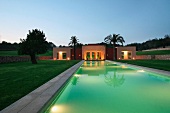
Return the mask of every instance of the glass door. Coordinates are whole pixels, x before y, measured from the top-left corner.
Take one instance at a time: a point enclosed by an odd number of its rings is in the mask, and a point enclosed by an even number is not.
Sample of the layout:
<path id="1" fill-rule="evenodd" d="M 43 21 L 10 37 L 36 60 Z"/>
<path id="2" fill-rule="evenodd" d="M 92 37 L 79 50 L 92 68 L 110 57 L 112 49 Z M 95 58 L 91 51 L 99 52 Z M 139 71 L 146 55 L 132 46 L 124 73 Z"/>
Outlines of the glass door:
<path id="1" fill-rule="evenodd" d="M 92 52 L 92 60 L 95 60 L 95 52 Z"/>
<path id="2" fill-rule="evenodd" d="M 87 52 L 86 55 L 86 60 L 90 60 L 90 52 Z"/>

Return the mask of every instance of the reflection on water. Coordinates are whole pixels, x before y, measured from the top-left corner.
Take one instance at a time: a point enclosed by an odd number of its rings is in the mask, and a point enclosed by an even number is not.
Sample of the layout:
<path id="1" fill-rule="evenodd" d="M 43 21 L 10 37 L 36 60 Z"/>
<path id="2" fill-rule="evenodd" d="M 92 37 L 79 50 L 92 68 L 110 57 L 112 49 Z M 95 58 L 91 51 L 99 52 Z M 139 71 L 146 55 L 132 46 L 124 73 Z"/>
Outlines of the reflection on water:
<path id="1" fill-rule="evenodd" d="M 100 66 L 100 67 L 105 65 L 105 62 L 103 61 L 85 61 L 83 65 L 81 66 L 84 67 L 96 67 Z"/>
<path id="2" fill-rule="evenodd" d="M 85 61 L 84 63 L 78 71 L 77 74 L 87 74 L 89 76 L 99 76 L 99 74 L 105 74 L 105 65 L 104 67 L 105 63 L 104 61 L 92 61 L 94 62 L 90 61 Z"/>
<path id="3" fill-rule="evenodd" d="M 104 74 L 105 78 L 105 83 L 110 86 L 117 87 L 121 86 L 124 82 L 125 80 L 124 75 L 116 74 L 116 71 L 115 71 L 111 73 L 107 73 L 105 76 Z"/>
<path id="4" fill-rule="evenodd" d="M 72 83 L 71 81 L 72 85 L 76 85 L 78 82 L 79 76 L 74 76 L 72 79 Z"/>
<path id="5" fill-rule="evenodd" d="M 51 104 L 45 108 L 45 113 L 170 113 L 170 107 L 169 109 L 170 101 L 170 89 L 169 91 L 170 85 L 170 78 L 162 76 L 162 75 L 145 71 L 140 69 L 130 68 L 129 66 L 121 65 L 112 62 L 96 61 L 85 61 L 83 65 L 79 68 L 63 89 L 55 97 Z"/>

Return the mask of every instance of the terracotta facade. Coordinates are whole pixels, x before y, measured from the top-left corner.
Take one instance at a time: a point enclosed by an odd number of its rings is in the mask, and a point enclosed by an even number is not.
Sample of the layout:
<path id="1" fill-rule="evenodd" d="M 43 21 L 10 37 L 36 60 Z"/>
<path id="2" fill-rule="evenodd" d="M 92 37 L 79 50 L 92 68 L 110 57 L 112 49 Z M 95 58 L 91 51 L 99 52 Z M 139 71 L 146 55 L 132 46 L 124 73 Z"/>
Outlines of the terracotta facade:
<path id="1" fill-rule="evenodd" d="M 82 60 L 82 49 L 83 48 L 80 47 L 76 48 L 76 60 Z M 71 49 L 71 60 L 74 60 L 74 49 Z"/>
<path id="2" fill-rule="evenodd" d="M 113 48 L 109 47 L 107 47 L 106 50 L 106 59 L 109 60 L 113 60 Z"/>
<path id="3" fill-rule="evenodd" d="M 76 60 L 113 60 L 114 52 L 116 55 L 118 60 L 121 59 L 119 60 L 135 59 L 136 57 L 136 47 L 117 47 L 115 53 L 112 47 L 106 47 L 105 45 L 89 44 L 81 47 L 77 47 L 76 50 Z M 53 59 L 55 60 L 74 60 L 74 49 L 69 47 L 61 47 L 59 48 L 53 48 Z M 64 59 L 63 58 L 64 56 Z"/>
<path id="4" fill-rule="evenodd" d="M 116 51 L 117 55 L 117 59 L 120 60 L 125 60 L 132 59 L 136 59 L 136 47 L 132 46 L 129 46 L 125 47 L 117 47 L 117 53 Z"/>
<path id="5" fill-rule="evenodd" d="M 87 60 L 105 60 L 106 58 L 106 52 L 105 54 L 106 47 L 103 45 L 84 45 L 86 46 L 82 46 L 82 59 Z"/>
<path id="6" fill-rule="evenodd" d="M 53 48 L 53 59 L 56 60 L 70 60 L 71 56 L 71 48 L 69 47 L 64 47 L 60 48 Z M 63 58 L 64 57 L 66 58 Z"/>

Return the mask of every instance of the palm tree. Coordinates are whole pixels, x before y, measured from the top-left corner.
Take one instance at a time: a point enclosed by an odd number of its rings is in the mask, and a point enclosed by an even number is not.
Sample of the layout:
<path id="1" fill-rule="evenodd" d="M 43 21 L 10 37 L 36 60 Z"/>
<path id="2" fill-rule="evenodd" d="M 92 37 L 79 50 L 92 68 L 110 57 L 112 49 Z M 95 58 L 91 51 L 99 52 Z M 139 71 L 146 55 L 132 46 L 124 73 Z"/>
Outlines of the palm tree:
<path id="1" fill-rule="evenodd" d="M 115 70 L 113 73 L 108 74 L 104 75 L 105 77 L 105 83 L 110 86 L 117 87 L 121 86 L 121 84 L 122 86 L 125 80 L 124 75 L 120 76 L 119 74 L 118 76 Z"/>
<path id="2" fill-rule="evenodd" d="M 115 48 L 117 45 L 117 43 L 121 43 L 123 47 L 123 43 L 125 42 L 123 37 L 121 36 L 119 35 L 121 34 L 112 34 L 114 35 L 109 35 L 106 37 L 105 37 L 104 41 L 108 44 L 113 44 L 113 51 L 114 57 L 113 55 L 113 60 L 116 60 L 117 56 L 116 58 L 116 52 L 115 54 L 116 48 Z"/>
<path id="3" fill-rule="evenodd" d="M 76 36 L 72 36 L 70 40 L 71 40 L 69 44 L 70 46 L 71 44 L 74 48 L 74 61 L 76 58 L 76 50 L 75 50 L 77 43 L 78 45 L 78 40 Z"/>

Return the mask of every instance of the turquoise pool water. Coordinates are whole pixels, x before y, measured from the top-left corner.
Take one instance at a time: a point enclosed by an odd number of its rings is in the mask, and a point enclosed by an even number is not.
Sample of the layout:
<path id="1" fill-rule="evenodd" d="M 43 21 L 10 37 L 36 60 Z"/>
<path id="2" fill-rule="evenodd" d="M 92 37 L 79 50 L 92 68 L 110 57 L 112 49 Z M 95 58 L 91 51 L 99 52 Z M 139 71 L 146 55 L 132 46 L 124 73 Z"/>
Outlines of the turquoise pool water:
<path id="1" fill-rule="evenodd" d="M 77 71 L 62 90 L 59 95 L 57 95 L 50 105 L 45 111 L 45 113 L 170 113 L 170 78 L 159 74 L 149 72 L 145 72 L 145 70 L 142 70 L 124 66 L 125 65 L 118 65 L 112 62 L 100 61 L 85 61 L 84 63 Z"/>

